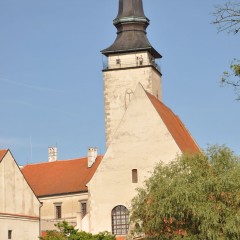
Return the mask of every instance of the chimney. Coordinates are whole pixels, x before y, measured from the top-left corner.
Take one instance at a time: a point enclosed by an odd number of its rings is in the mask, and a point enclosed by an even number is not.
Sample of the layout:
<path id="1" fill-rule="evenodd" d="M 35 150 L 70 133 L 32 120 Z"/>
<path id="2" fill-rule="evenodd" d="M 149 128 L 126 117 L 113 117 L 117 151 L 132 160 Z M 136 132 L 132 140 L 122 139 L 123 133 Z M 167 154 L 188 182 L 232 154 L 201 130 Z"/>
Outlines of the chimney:
<path id="1" fill-rule="evenodd" d="M 48 162 L 53 162 L 57 161 L 57 147 L 49 147 L 48 150 Z"/>
<path id="2" fill-rule="evenodd" d="M 89 148 L 88 151 L 88 168 L 92 167 L 92 166 L 95 162 L 97 158 L 97 148 Z"/>

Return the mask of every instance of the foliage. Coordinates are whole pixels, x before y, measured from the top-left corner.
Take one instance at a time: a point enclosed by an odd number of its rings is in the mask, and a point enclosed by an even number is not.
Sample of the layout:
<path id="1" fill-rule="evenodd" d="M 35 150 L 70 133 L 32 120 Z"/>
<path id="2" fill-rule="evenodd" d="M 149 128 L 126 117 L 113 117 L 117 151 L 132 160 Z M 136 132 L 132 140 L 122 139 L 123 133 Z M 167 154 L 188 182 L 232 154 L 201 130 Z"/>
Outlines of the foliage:
<path id="1" fill-rule="evenodd" d="M 224 72 L 221 80 L 221 84 L 224 86 L 228 85 L 233 87 L 235 92 L 237 96 L 237 100 L 240 100 L 240 60 L 234 59 L 234 60 L 230 66 L 231 72 L 227 72 L 227 71 Z M 235 78 L 232 77 L 236 76 L 235 77 Z"/>
<path id="2" fill-rule="evenodd" d="M 215 17 L 215 21 L 214 19 L 213 24 L 216 24 L 219 32 L 224 31 L 233 32 L 231 33 L 237 34 L 240 30 L 240 3 L 238 2 L 229 1 L 225 3 L 226 4 L 216 6 L 216 9 L 214 13 L 213 14 Z"/>
<path id="3" fill-rule="evenodd" d="M 205 154 L 188 155 L 184 155 L 167 165 L 160 163 L 155 169 L 153 174 L 145 183 L 143 188 L 138 189 L 138 195 L 132 200 L 132 211 L 131 218 L 133 229 L 133 234 L 144 234 L 151 239 L 163 239 L 220 240 L 235 240 L 240 239 L 240 160 L 228 148 L 215 146 L 208 149 Z"/>
<path id="4" fill-rule="evenodd" d="M 64 221 L 55 225 L 58 229 L 59 230 L 55 230 L 47 231 L 47 236 L 43 237 L 40 237 L 41 240 L 115 240 L 115 236 L 107 232 L 102 232 L 98 234 L 93 234 L 85 232 L 84 231 L 80 232 L 72 226 L 70 225 L 65 221 Z"/>
<path id="5" fill-rule="evenodd" d="M 216 10 L 213 14 L 215 17 L 215 21 L 214 19 L 213 24 L 217 25 L 217 28 L 219 32 L 225 31 L 236 34 L 240 32 L 240 3 L 238 2 L 228 1 L 228 2 L 222 5 L 220 5 L 216 6 Z M 224 72 L 221 80 L 221 84 L 224 86 L 232 86 L 237 96 L 237 100 L 240 100 L 240 61 L 236 59 L 235 58 L 230 66 L 230 71 L 231 72 L 227 71 Z"/>

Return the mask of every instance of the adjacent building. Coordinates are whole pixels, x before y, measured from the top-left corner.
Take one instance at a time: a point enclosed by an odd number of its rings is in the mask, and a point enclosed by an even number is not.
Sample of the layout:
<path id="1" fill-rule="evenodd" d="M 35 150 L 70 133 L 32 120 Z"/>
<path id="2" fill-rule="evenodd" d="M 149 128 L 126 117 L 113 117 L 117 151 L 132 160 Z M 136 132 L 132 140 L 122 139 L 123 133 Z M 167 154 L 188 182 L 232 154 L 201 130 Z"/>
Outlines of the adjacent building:
<path id="1" fill-rule="evenodd" d="M 0 150 L 0 239 L 3 240 L 7 239 L 20 240 L 39 240 L 40 229 L 39 222 L 40 208 L 41 204 L 26 180 L 16 162 L 10 151 L 11 150 Z"/>
<path id="2" fill-rule="evenodd" d="M 88 148 L 88 157 L 68 160 L 57 160 L 57 148 L 49 148 L 49 162 L 27 165 L 22 170 L 22 171 L 42 205 L 41 210 L 41 231 L 43 231 L 55 229 L 55 224 L 64 220 L 77 228 L 85 231 L 89 231 L 88 200 L 89 196 L 86 184 L 89 182 L 102 160 L 102 156 L 97 156 L 97 148 Z"/>

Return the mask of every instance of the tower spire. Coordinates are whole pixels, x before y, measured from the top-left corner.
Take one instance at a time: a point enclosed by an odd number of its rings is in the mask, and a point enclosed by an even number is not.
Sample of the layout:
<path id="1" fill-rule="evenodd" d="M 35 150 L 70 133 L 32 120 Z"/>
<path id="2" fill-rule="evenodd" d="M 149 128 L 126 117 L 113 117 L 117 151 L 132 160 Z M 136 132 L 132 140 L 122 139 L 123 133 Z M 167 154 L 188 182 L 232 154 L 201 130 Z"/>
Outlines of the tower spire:
<path id="1" fill-rule="evenodd" d="M 117 37 L 114 43 L 108 48 L 103 50 L 102 53 L 107 56 L 112 53 L 135 52 L 145 50 L 149 51 L 153 57 L 157 58 L 161 58 L 161 56 L 151 45 L 146 35 L 146 29 L 151 21 L 146 17 L 144 13 L 142 0 L 119 0 L 119 9 L 117 17 L 113 21 L 113 23 L 117 29 Z"/>
<path id="2" fill-rule="evenodd" d="M 144 22 L 148 24 L 149 24 L 149 19 L 147 19 L 144 13 L 143 7 L 142 0 L 120 0 L 119 3 L 119 10 L 118 15 L 114 21 L 114 24 L 117 25 L 118 23 L 130 21 L 131 22 Z"/>

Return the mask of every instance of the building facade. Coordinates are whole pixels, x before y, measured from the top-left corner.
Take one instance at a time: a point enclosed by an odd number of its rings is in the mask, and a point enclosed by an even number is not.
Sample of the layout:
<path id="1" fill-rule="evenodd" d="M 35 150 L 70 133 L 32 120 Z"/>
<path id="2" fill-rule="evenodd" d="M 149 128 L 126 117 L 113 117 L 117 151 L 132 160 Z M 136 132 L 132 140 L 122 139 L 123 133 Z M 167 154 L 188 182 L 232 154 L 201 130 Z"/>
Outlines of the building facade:
<path id="1" fill-rule="evenodd" d="M 78 229 L 86 231 L 89 231 L 88 200 L 89 196 L 86 184 L 89 182 L 99 165 L 102 159 L 102 156 L 97 156 L 97 148 L 88 148 L 88 157 L 68 160 L 57 160 L 57 148 L 49 148 L 49 160 L 50 161 L 36 164 L 26 165 L 22 170 L 22 171 L 42 205 L 41 210 L 41 231 L 45 231 L 55 229 L 55 224 L 64 220 Z"/>
<path id="2" fill-rule="evenodd" d="M 162 74 L 157 62 L 162 56 L 152 46 L 147 38 L 146 31 L 149 21 L 144 13 L 142 0 L 119 0 L 119 11 L 114 23 L 117 30 L 117 37 L 114 43 L 108 48 L 104 49 L 102 52 L 108 60 L 103 70 L 106 140 L 107 149 L 104 157 L 97 156 L 93 149 L 89 149 L 88 157 L 74 160 L 58 161 L 54 149 L 49 149 L 49 162 L 24 166 L 23 171 L 24 175 L 43 205 L 41 209 L 41 230 L 53 229 L 56 222 L 66 220 L 71 224 L 81 230 L 97 233 L 104 231 L 108 231 L 120 237 L 125 237 L 129 231 L 129 219 L 131 200 L 136 195 L 136 188 L 142 186 L 145 179 L 149 177 L 157 163 L 161 161 L 167 164 L 183 153 L 188 152 L 192 153 L 199 152 L 200 149 L 180 119 L 162 101 Z"/>

